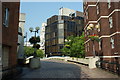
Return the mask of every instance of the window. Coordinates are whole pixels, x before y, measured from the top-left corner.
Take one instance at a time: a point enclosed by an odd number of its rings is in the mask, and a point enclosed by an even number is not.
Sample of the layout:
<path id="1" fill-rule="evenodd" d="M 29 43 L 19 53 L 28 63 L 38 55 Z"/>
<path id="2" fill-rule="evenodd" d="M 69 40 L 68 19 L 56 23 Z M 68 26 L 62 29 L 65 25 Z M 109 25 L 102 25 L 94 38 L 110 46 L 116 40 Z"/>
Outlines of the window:
<path id="1" fill-rule="evenodd" d="M 88 52 L 89 50 L 89 42 L 87 46 L 88 48 Z"/>
<path id="2" fill-rule="evenodd" d="M 85 34 L 84 32 L 86 38 L 87 35 L 86 34 L 86 28 L 85 30 Z"/>
<path id="3" fill-rule="evenodd" d="M 6 27 L 8 27 L 9 19 L 9 9 L 7 8 L 5 8 L 4 17 L 3 25 Z"/>
<path id="4" fill-rule="evenodd" d="M 88 9 L 86 12 L 86 19 L 88 19 Z"/>
<path id="5" fill-rule="evenodd" d="M 111 29 L 113 26 L 113 21 L 111 16 L 109 19 L 109 25 Z"/>
<path id="6" fill-rule="evenodd" d="M 111 38 L 111 44 L 112 50 L 114 47 L 114 40 L 115 39 Z"/>
<path id="7" fill-rule="evenodd" d="M 102 46 L 101 45 L 101 41 L 99 41 L 99 49 L 100 51 Z"/>
<path id="8" fill-rule="evenodd" d="M 2 56 L 2 60 L 3 64 L 2 62 L 3 67 L 8 67 L 9 61 L 9 47 L 2 47 L 2 52 L 3 52 Z"/>
<path id="9" fill-rule="evenodd" d="M 99 6 L 97 4 L 97 14 L 99 14 Z"/>
<path id="10" fill-rule="evenodd" d="M 89 32 L 87 30 L 87 35 L 89 35 Z"/>
<path id="11" fill-rule="evenodd" d="M 64 38 L 59 38 L 59 44 L 64 44 Z"/>
<path id="12" fill-rule="evenodd" d="M 111 0 L 108 0 L 108 8 L 112 7 L 111 6 Z"/>
<path id="13" fill-rule="evenodd" d="M 87 51 L 87 45 L 86 43 L 85 47 L 86 53 Z"/>
<path id="14" fill-rule="evenodd" d="M 100 31 L 100 24 L 99 21 L 97 25 L 99 26 L 98 31 L 99 33 Z"/>

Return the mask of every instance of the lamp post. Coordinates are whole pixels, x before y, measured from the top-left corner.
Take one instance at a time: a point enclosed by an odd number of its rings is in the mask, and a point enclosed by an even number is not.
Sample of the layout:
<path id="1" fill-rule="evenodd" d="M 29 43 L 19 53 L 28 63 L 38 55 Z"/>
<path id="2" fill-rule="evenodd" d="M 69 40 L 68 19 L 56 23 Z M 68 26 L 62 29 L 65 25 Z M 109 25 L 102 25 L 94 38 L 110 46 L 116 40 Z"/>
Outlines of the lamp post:
<path id="1" fill-rule="evenodd" d="M 36 27 L 34 31 L 32 27 L 30 27 L 29 30 L 30 32 L 34 32 L 35 34 L 35 40 L 36 38 L 36 33 L 38 33 L 39 29 L 39 27 Z M 36 46 L 34 49 L 34 57 L 36 57 Z M 35 46 L 37 42 L 35 41 L 33 45 L 34 46 Z"/>
<path id="2" fill-rule="evenodd" d="M 93 31 L 93 37 L 95 37 L 94 29 L 95 30 L 96 30 L 100 29 L 100 25 L 99 24 L 95 25 L 93 24 L 89 24 L 89 26 L 87 28 L 88 31 L 91 31 L 89 30 Z M 96 39 L 92 38 L 91 39 L 93 43 L 93 51 L 94 59 L 96 55 L 95 50 L 94 40 Z M 96 37 L 98 37 L 97 35 Z"/>
<path id="3" fill-rule="evenodd" d="M 34 50 L 34 57 L 30 59 L 30 67 L 33 69 L 39 68 L 40 66 L 40 58 L 35 55 L 37 55 L 36 52 L 37 48 L 36 43 L 37 45 L 36 33 L 38 33 L 39 29 L 39 27 L 36 27 L 34 31 L 32 27 L 28 29 L 31 31 L 29 32 L 34 32 L 35 33 L 35 37 L 33 37 L 33 41 L 30 42 L 33 44 Z"/>

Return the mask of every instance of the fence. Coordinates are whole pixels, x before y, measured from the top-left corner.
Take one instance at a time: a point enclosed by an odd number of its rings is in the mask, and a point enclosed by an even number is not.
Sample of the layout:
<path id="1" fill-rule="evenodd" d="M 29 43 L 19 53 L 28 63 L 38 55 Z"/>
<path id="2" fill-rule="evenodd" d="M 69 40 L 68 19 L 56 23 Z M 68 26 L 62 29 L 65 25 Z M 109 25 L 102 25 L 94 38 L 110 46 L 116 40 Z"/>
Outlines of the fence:
<path id="1" fill-rule="evenodd" d="M 102 61 L 97 61 L 96 64 L 97 67 L 100 68 L 104 69 L 117 74 L 120 76 L 120 64 L 119 64 L 115 62 Z"/>

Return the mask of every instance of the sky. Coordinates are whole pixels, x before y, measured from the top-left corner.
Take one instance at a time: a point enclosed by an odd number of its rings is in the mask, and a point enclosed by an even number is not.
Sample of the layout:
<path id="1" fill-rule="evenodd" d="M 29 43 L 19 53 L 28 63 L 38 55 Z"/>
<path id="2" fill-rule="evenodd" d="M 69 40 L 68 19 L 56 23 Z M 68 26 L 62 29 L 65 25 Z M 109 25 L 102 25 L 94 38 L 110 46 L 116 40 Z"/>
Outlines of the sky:
<path id="1" fill-rule="evenodd" d="M 28 37 L 27 37 L 29 41 L 29 38 L 32 36 L 34 36 L 34 33 L 31 33 L 29 30 L 30 27 L 34 27 L 33 28 L 37 27 L 41 27 L 42 23 L 47 21 L 47 19 L 54 15 L 58 15 L 59 13 L 59 8 L 60 8 L 62 7 L 71 9 L 83 12 L 83 3 L 81 2 L 21 2 L 20 5 L 20 13 L 25 13 L 26 15 L 26 20 L 24 28 L 25 29 L 24 33 L 26 33 L 27 31 Z M 39 35 L 40 35 L 40 33 L 36 34 Z"/>

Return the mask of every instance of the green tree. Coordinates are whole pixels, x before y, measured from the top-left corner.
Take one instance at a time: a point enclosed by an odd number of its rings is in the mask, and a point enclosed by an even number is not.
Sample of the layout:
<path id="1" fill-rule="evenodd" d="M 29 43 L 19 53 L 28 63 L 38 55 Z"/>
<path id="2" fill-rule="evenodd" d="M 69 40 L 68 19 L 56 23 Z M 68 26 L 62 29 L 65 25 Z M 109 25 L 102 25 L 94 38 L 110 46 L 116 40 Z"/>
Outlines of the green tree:
<path id="1" fill-rule="evenodd" d="M 71 56 L 74 57 L 82 58 L 85 57 L 85 53 L 84 40 L 85 42 L 84 36 L 84 32 L 80 37 L 76 37 L 74 38 L 74 42 L 72 44 L 71 49 L 70 47 L 71 51 Z"/>
<path id="2" fill-rule="evenodd" d="M 34 48 L 25 46 L 24 48 L 25 54 L 25 56 L 30 57 L 28 56 L 32 56 L 34 52 Z"/>
<path id="3" fill-rule="evenodd" d="M 66 41 L 64 46 L 63 49 L 60 50 L 63 52 L 63 55 L 69 55 L 71 57 L 76 57 L 81 58 L 85 57 L 85 49 L 84 44 L 85 38 L 84 37 L 84 33 L 79 37 L 80 36 L 74 37 L 76 36 L 71 36 L 67 37 L 67 41 Z"/>
<path id="4" fill-rule="evenodd" d="M 40 49 L 39 49 L 35 52 L 37 53 L 37 57 L 43 58 L 45 56 L 42 50 Z"/>

